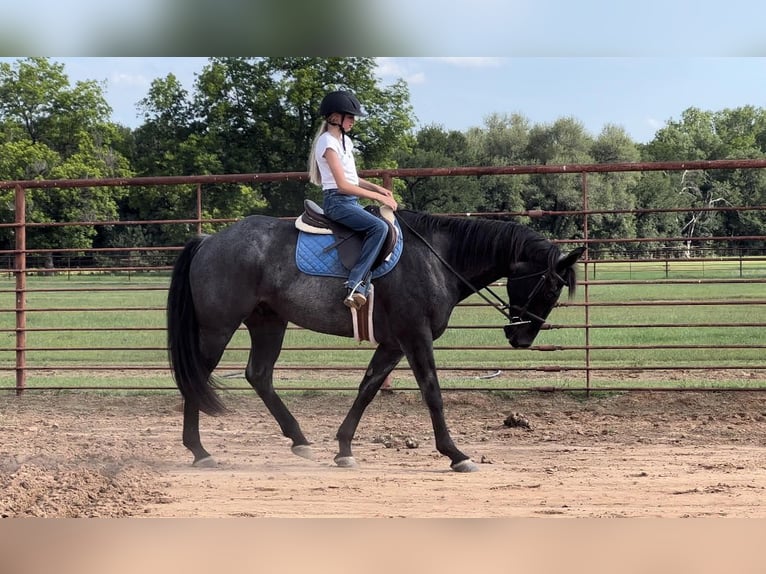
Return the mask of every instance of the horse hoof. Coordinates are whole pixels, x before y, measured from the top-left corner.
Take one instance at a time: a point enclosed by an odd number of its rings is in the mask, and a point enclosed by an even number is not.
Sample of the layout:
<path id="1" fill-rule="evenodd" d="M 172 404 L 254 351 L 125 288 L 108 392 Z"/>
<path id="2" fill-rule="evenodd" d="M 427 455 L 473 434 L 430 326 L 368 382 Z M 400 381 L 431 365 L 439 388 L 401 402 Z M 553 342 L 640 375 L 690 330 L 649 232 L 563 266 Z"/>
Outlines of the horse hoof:
<path id="1" fill-rule="evenodd" d="M 343 457 L 336 457 L 335 460 L 336 465 L 341 468 L 354 468 L 358 466 L 356 461 L 353 456 L 345 456 Z"/>
<path id="2" fill-rule="evenodd" d="M 217 466 L 216 460 L 211 456 L 207 456 L 207 457 L 194 461 L 193 464 L 194 467 L 203 468 L 213 468 Z"/>
<path id="3" fill-rule="evenodd" d="M 469 459 L 465 459 L 457 463 L 451 464 L 452 471 L 464 473 L 469 472 L 475 472 L 479 471 L 479 467 L 475 463 Z"/>
<path id="4" fill-rule="evenodd" d="M 295 445 L 291 447 L 292 453 L 302 458 L 310 460 L 314 460 L 313 452 L 310 446 L 306 445 Z"/>

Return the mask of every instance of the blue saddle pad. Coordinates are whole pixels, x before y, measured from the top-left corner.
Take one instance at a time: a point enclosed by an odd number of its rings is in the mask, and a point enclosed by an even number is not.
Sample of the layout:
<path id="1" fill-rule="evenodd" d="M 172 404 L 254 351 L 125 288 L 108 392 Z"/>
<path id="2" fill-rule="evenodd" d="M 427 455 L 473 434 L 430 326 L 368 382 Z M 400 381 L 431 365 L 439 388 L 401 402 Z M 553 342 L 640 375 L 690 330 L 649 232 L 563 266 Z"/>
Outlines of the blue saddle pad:
<path id="1" fill-rule="evenodd" d="M 300 231 L 296 248 L 296 263 L 300 271 L 310 275 L 344 278 L 348 277 L 349 270 L 343 266 L 336 248 L 328 249 L 336 240 L 335 235 L 326 235 L 312 234 Z M 399 232 L 397 242 L 391 255 L 388 260 L 372 270 L 372 279 L 383 276 L 392 270 L 399 260 L 403 246 L 403 238 L 399 224 L 396 220 L 394 224 Z"/>

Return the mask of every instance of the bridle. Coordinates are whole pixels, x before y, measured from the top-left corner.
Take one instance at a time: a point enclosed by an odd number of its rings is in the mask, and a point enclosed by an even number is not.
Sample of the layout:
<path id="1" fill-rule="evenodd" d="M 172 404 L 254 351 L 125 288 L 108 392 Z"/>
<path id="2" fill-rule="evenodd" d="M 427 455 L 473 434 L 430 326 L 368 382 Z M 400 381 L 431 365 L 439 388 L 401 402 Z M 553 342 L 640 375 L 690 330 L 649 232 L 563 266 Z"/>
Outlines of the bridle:
<path id="1" fill-rule="evenodd" d="M 530 324 L 533 320 L 538 322 L 541 326 L 545 323 L 545 319 L 527 309 L 549 279 L 550 272 L 558 282 L 562 288 L 567 283 L 557 272 L 543 271 L 537 273 L 521 277 L 508 278 L 508 281 L 515 281 L 539 275 L 540 277 L 534 288 L 530 292 L 524 305 L 523 306 L 511 305 L 510 308 L 516 310 L 517 314 L 509 318 L 509 324 L 504 326 L 504 333 L 509 341 L 515 333 L 516 329 L 524 325 Z"/>
<path id="2" fill-rule="evenodd" d="M 523 279 L 540 275 L 540 278 L 528 296 L 524 306 L 512 305 L 508 307 L 517 311 L 517 315 L 511 317 L 511 322 L 509 326 L 514 326 L 531 323 L 530 319 L 525 321 L 524 317 L 528 317 L 541 323 L 545 323 L 545 319 L 540 317 L 527 309 L 548 280 L 548 275 L 549 271 L 542 271 L 533 274 L 520 277 L 508 278 L 509 282 Z M 557 273 L 552 271 L 553 277 L 558 280 L 562 287 L 568 283 Z"/>
<path id="3" fill-rule="evenodd" d="M 499 304 L 489 298 L 466 279 L 445 260 L 421 234 L 416 231 L 405 221 L 401 218 L 397 217 L 415 236 L 419 238 L 448 270 L 474 293 L 478 295 L 504 316 L 510 323 L 504 326 L 505 335 L 509 340 L 516 328 L 530 323 L 534 320 L 542 325 L 546 320 L 528 309 L 549 278 L 549 272 L 559 281 L 562 288 L 567 282 L 555 271 L 546 270 L 518 277 L 508 278 L 508 282 L 521 280 L 540 275 L 539 280 L 530 292 L 524 305 L 520 306 L 507 303 L 488 286 L 484 288 Z M 517 314 L 511 315 L 509 310 L 515 310 Z"/>

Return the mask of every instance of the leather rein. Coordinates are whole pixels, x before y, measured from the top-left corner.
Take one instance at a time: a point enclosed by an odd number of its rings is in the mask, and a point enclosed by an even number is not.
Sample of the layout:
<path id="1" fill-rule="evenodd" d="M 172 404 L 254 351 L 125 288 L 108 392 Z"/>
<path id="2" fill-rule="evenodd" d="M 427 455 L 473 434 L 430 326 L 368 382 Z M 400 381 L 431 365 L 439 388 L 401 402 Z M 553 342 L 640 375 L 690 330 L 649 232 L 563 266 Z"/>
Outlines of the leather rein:
<path id="1" fill-rule="evenodd" d="M 484 287 L 498 303 L 494 302 L 466 279 L 444 259 L 422 235 L 401 218 L 397 217 L 414 235 L 420 239 L 445 267 L 474 293 L 478 295 L 499 312 L 508 320 L 511 327 L 527 324 L 534 320 L 544 323 L 544 319 L 528 310 L 529 306 L 542 288 L 548 279 L 548 271 L 542 271 L 519 277 L 508 278 L 508 281 L 517 281 L 531 277 L 540 276 L 540 278 L 528 296 L 524 306 L 511 305 L 505 301 L 488 286 Z M 563 284 L 567 284 L 561 276 L 554 272 L 555 277 Z M 515 316 L 508 313 L 512 309 L 516 311 Z"/>

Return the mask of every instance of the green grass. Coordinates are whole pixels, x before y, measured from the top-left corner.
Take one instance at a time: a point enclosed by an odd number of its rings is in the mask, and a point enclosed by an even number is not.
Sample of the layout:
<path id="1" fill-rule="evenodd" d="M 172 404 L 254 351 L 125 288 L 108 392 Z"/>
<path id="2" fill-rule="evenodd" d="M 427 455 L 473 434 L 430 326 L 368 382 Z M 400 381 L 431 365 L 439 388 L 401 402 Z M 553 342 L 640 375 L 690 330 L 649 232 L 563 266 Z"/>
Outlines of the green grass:
<path id="1" fill-rule="evenodd" d="M 580 348 L 586 344 L 586 329 L 566 327 L 586 324 L 585 295 L 589 301 L 587 341 L 592 347 L 589 358 L 591 367 L 633 369 L 679 365 L 731 369 L 731 386 L 766 385 L 766 365 L 764 348 L 736 348 L 744 344 L 766 346 L 764 327 L 740 327 L 739 323 L 765 322 L 766 305 L 754 303 L 766 299 L 764 283 L 717 283 L 667 284 L 649 281 L 671 279 L 766 279 L 766 262 L 715 261 L 705 263 L 672 261 L 667 270 L 662 263 L 597 264 L 596 281 L 637 281 L 630 284 L 582 284 L 572 305 L 555 309 L 548 321 L 558 328 L 541 332 L 534 345 L 569 348 L 556 351 L 512 350 L 503 336 L 503 317 L 492 308 L 462 305 L 455 308 L 448 331 L 434 344 L 444 386 L 478 388 L 526 385 L 583 386 L 586 351 Z M 164 327 L 167 274 L 134 274 L 127 276 L 75 274 L 27 278 L 27 346 L 28 386 L 84 386 L 173 387 L 167 368 Z M 278 366 L 332 366 L 337 372 L 278 371 L 276 385 L 324 388 L 340 383 L 354 387 L 374 349 L 347 339 L 290 328 Z M 0 386 L 8 388 L 15 384 L 15 308 L 14 278 L 5 275 L 0 282 Z M 248 357 L 249 340 L 244 329 L 236 334 L 223 357 L 220 373 L 240 376 Z M 653 370 L 604 376 L 595 369 L 590 376 L 608 386 L 667 384 L 671 376 L 658 377 Z M 672 383 L 677 386 L 717 384 L 702 369 Z M 684 300 L 731 302 L 727 305 L 683 305 Z M 397 378 L 414 386 L 405 362 Z M 476 377 L 502 370 L 501 375 L 490 380 Z M 549 372 L 553 364 L 577 370 Z M 235 386 L 247 386 L 243 378 L 228 379 Z M 633 324 L 672 325 L 634 329 Z M 671 302 L 667 305 L 641 306 L 647 302 Z M 103 367 L 105 371 L 92 372 L 81 367 Z M 598 349 L 605 347 L 640 347 L 629 349 Z M 703 327 L 695 325 L 715 323 L 723 326 Z M 667 349 L 645 348 L 660 345 L 672 347 Z M 302 350 L 306 347 L 325 347 L 320 350 Z M 453 328 L 478 325 L 482 328 Z M 468 302 L 482 302 L 474 296 Z"/>
<path id="2" fill-rule="evenodd" d="M 681 259 L 659 260 L 652 262 L 625 262 L 595 261 L 588 264 L 587 279 L 603 281 L 616 280 L 657 280 L 710 279 L 763 278 L 766 273 L 766 261 L 762 261 L 752 258 L 734 259 L 712 258 L 707 260 L 689 261 Z"/>

